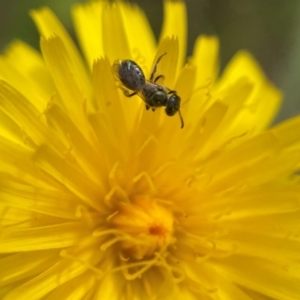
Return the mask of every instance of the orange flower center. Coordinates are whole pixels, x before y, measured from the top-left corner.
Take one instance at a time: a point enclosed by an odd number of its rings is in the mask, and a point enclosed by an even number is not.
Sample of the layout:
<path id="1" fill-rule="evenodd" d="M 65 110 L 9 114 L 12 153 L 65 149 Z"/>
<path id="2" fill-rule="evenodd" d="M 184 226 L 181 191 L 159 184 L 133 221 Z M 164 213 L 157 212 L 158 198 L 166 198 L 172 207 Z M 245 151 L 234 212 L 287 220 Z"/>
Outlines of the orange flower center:
<path id="1" fill-rule="evenodd" d="M 155 252 L 159 252 L 166 249 L 170 244 L 174 242 L 173 233 L 173 215 L 168 210 L 158 203 L 159 199 L 153 199 L 146 196 L 140 196 L 135 198 L 131 204 L 120 204 L 118 208 L 118 213 L 113 217 L 112 222 L 113 226 L 124 233 L 129 237 L 121 242 L 121 246 L 124 256 L 130 257 L 138 260 L 151 257 Z"/>

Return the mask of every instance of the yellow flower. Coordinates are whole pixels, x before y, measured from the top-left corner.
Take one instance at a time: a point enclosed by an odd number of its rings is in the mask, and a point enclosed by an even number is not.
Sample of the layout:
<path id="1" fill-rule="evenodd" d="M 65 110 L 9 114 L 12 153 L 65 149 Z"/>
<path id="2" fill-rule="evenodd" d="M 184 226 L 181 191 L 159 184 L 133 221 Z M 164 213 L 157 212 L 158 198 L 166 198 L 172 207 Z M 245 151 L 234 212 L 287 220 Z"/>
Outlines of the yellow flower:
<path id="1" fill-rule="evenodd" d="M 250 54 L 239 51 L 222 75 L 218 77 L 218 40 L 214 37 L 198 37 L 190 62 L 185 65 L 186 29 L 185 7 L 183 1 L 165 1 L 165 17 L 160 41 L 157 45 L 143 12 L 136 6 L 118 2 L 113 4 L 104 1 L 75 6 L 73 14 L 79 41 L 85 57 L 85 63 L 70 37 L 51 11 L 46 8 L 31 12 L 41 35 L 41 54 L 19 41 L 14 43 L 0 59 L 0 162 L 1 166 L 0 199 L 1 236 L 0 245 L 0 299 L 194 299 L 223 299 L 238 300 L 261 299 L 300 299 L 300 247 L 299 180 L 296 172 L 300 162 L 300 117 L 295 118 L 266 130 L 278 108 L 281 94 L 266 78 Z M 154 112 L 145 109 L 145 104 L 139 96 L 125 97 L 111 68 L 116 59 L 130 59 L 139 64 L 148 79 L 154 62 L 164 53 L 168 53 L 159 62 L 156 75 L 164 74 L 158 84 L 175 91 L 182 99 L 181 111 L 186 126 L 181 130 L 179 116 L 169 117 L 161 107 Z"/>

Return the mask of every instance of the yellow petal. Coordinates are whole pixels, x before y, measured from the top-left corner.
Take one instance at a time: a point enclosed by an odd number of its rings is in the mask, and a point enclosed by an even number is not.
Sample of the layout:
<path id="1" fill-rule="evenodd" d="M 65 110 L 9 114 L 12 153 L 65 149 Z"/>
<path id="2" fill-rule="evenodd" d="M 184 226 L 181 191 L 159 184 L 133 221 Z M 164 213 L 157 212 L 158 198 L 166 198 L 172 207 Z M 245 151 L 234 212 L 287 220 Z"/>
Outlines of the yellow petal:
<path id="1" fill-rule="evenodd" d="M 92 92 L 90 82 L 90 78 L 82 59 L 81 55 L 80 55 L 78 50 L 73 41 L 63 26 L 56 17 L 50 9 L 45 7 L 39 10 L 35 10 L 31 11 L 31 15 L 40 33 L 43 37 L 47 39 L 54 36 L 58 37 L 62 43 L 68 58 L 72 65 L 74 69 L 74 73 L 81 84 L 88 100 L 92 97 Z"/>
<path id="2" fill-rule="evenodd" d="M 181 1 L 173 1 L 166 0 L 164 3 L 164 18 L 160 39 L 161 42 L 165 37 L 174 37 L 178 39 L 179 43 L 179 52 L 177 62 L 180 69 L 183 65 L 186 57 L 187 37 L 187 16 L 185 2 L 180 0 Z"/>
<path id="3" fill-rule="evenodd" d="M 215 266 L 220 272 L 224 276 L 240 285 L 250 289 L 255 290 L 271 298 L 292 300 L 297 298 L 300 293 L 300 289 L 296 275 L 297 273 L 299 276 L 299 270 L 293 277 L 293 273 L 289 272 L 290 276 L 287 276 L 287 272 L 282 266 L 272 263 L 270 263 L 262 259 L 256 259 L 238 256 L 234 256 L 220 262 L 220 266 Z"/>
<path id="4" fill-rule="evenodd" d="M 99 156 L 97 149 L 101 144 L 93 145 L 88 142 L 82 134 L 79 129 L 64 111 L 57 105 L 52 105 L 45 114 L 52 126 L 62 133 L 61 139 L 66 141 L 68 148 L 65 149 L 65 152 L 59 153 L 61 157 L 74 166 L 84 172 L 89 176 L 91 181 L 96 183 L 100 187 L 105 179 L 101 176 L 106 169 L 104 165 L 100 162 L 106 158 Z"/>
<path id="5" fill-rule="evenodd" d="M 136 5 L 132 4 L 133 5 L 120 5 L 121 12 L 124 23 L 127 38 L 131 52 L 131 57 L 144 71 L 147 74 L 151 65 L 151 62 L 155 54 L 156 48 L 156 43 L 155 38 L 147 19 L 143 11 Z"/>
<path id="6" fill-rule="evenodd" d="M 174 37 L 166 37 L 162 39 L 158 47 L 157 53 L 153 61 L 151 72 L 152 72 L 154 66 L 157 62 L 158 58 L 161 57 L 160 61 L 157 65 L 157 69 L 154 78 L 154 80 L 157 76 L 162 75 L 165 77 L 157 82 L 160 84 L 162 82 L 164 86 L 169 87 L 167 88 L 173 89 L 175 84 L 175 79 L 177 75 L 178 60 L 179 52 L 179 43 L 178 38 L 173 36 Z M 148 77 L 150 79 L 150 73 Z"/>
<path id="7" fill-rule="evenodd" d="M 61 285 L 54 290 L 47 298 L 47 300 L 55 300 L 60 298 L 66 300 L 76 300 L 76 299 L 80 300 L 85 298 L 92 294 L 93 294 L 95 285 L 99 284 L 98 283 L 97 279 L 96 279 L 94 274 L 91 272 L 86 272 L 74 278 Z"/>
<path id="8" fill-rule="evenodd" d="M 108 57 L 110 62 L 113 63 L 117 59 L 128 59 L 132 58 L 128 39 L 127 41 L 126 31 L 123 20 L 122 15 L 121 8 L 123 4 L 119 2 L 117 2 L 110 5 L 108 4 L 103 8 L 102 19 L 102 25 L 101 23 L 103 42 L 104 52 Z"/>
<path id="9" fill-rule="evenodd" d="M 67 247 L 73 245 L 86 233 L 81 223 L 77 222 L 69 223 L 59 224 L 37 228 L 23 229 L 8 229 L 3 232 L 1 239 L 0 252 L 3 253 L 7 253 L 47 249 L 60 248 Z M 59 231 L 59 235 L 57 234 Z"/>
<path id="10" fill-rule="evenodd" d="M 22 130 L 26 136 L 26 140 L 27 146 L 34 147 L 33 144 L 37 145 L 43 143 L 47 134 L 47 129 L 39 111 L 22 95 L 18 92 L 11 86 L 5 82 L 0 81 L 0 108 L 7 117 L 13 121 L 20 129 L 20 134 Z M 8 137 L 12 136 L 9 133 Z"/>
<path id="11" fill-rule="evenodd" d="M 93 101 L 90 97 L 88 90 L 81 80 L 80 76 L 78 76 L 78 70 L 69 57 L 67 51 L 59 37 L 53 37 L 49 39 L 41 39 L 41 46 L 44 58 L 49 69 L 64 106 L 69 114 L 75 119 L 83 133 L 88 139 L 91 139 L 91 133 L 88 126 L 85 111 L 85 104 L 90 109 L 94 107 Z"/>
<path id="12" fill-rule="evenodd" d="M 32 182 L 34 179 L 36 173 L 33 171 L 34 167 L 32 163 L 30 162 L 30 158 L 34 153 L 28 150 L 28 149 L 17 144 L 15 144 L 10 141 L 5 140 L 4 138 L 0 138 L 0 158 L 1 156 L 0 163 L 1 169 L 5 170 L 5 175 L 7 176 L 9 175 L 14 176 L 18 175 L 23 176 L 24 183 L 25 181 Z M 41 182 L 37 179 L 37 185 Z"/>
<path id="13" fill-rule="evenodd" d="M 22 209 L 30 211 L 33 211 L 57 217 L 61 217 L 67 219 L 76 219 L 75 211 L 76 207 L 81 203 L 73 197 L 72 198 L 69 194 L 65 194 L 61 191 L 55 191 L 43 189 L 38 190 L 36 187 L 29 186 L 12 180 L 7 178 L 7 176 L 1 175 L 1 191 L 0 193 L 3 204 L 9 205 L 13 207 Z M 40 196 L 38 202 L 36 199 L 36 193 L 38 192 Z M 58 193 L 60 194 L 58 198 Z"/>
<path id="14" fill-rule="evenodd" d="M 16 41 L 9 47 L 4 56 L 0 58 L 0 66 L 1 78 L 9 83 L 13 86 L 32 102 L 40 112 L 43 112 L 46 108 L 52 94 L 54 90 L 54 86 L 49 73 L 45 66 L 40 54 L 33 49 L 31 47 L 20 41 Z"/>
<path id="15" fill-rule="evenodd" d="M 99 261 L 99 256 L 93 252 L 89 251 L 80 255 L 81 260 L 73 261 L 69 258 L 65 258 L 50 268 L 45 270 L 44 272 L 30 280 L 20 285 L 16 288 L 6 295 L 5 299 L 40 299 L 47 294 L 66 282 L 86 272 L 89 263 L 94 264 Z"/>
<path id="16" fill-rule="evenodd" d="M 219 41 L 217 37 L 213 36 L 199 36 L 196 41 L 192 58 L 191 59 L 192 63 L 197 66 L 196 88 L 203 86 L 209 82 L 213 83 L 218 75 L 219 63 Z"/>
<path id="17" fill-rule="evenodd" d="M 82 171 L 77 169 L 75 165 L 60 157 L 56 155 L 53 151 L 46 147 L 40 147 L 33 159 L 40 169 L 51 178 L 55 179 L 62 182 L 65 187 L 66 187 L 90 206 L 95 208 L 100 211 L 105 210 L 103 203 L 99 202 L 99 197 L 100 199 L 103 197 L 102 190 L 101 186 L 89 180 Z"/>
<path id="18" fill-rule="evenodd" d="M 76 4 L 72 11 L 72 14 L 76 32 L 83 52 L 90 68 L 92 68 L 93 62 L 96 59 L 104 56 L 103 43 L 102 33 L 101 26 L 101 21 L 104 2 L 98 2 L 94 1 L 86 4 Z"/>
<path id="19" fill-rule="evenodd" d="M 49 268 L 59 261 L 59 254 L 57 250 L 51 250 L 21 252 L 7 256 L 1 259 L 0 260 L 1 267 L 0 270 L 0 284 L 2 289 L 2 285 L 12 283 L 18 282 L 20 280 L 34 276 L 40 273 Z M 19 266 L 22 265 L 22 268 Z"/>
<path id="20" fill-rule="evenodd" d="M 252 56 L 248 52 L 240 51 L 234 57 L 226 68 L 217 85 L 217 89 L 221 90 L 224 86 L 234 82 L 237 78 L 246 77 L 251 82 L 252 82 L 255 88 L 251 96 L 246 103 L 248 107 L 252 110 L 253 119 L 253 123 L 257 124 L 257 131 L 265 128 L 270 122 L 272 120 L 280 105 L 282 96 L 280 92 L 266 80 L 260 68 Z"/>

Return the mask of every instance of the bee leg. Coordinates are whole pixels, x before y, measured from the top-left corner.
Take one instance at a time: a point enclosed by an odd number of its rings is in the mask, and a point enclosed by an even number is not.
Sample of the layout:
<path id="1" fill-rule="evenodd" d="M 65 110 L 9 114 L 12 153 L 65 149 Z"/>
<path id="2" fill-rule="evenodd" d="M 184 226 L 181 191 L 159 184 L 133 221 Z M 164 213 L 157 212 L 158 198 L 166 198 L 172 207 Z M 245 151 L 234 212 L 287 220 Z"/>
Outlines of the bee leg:
<path id="1" fill-rule="evenodd" d="M 150 76 L 150 81 L 153 82 L 153 80 L 155 73 L 157 69 L 157 66 L 159 62 L 162 58 L 163 56 L 167 54 L 168 53 L 165 53 L 160 56 L 158 58 L 154 66 Z"/>
<path id="2" fill-rule="evenodd" d="M 131 97 L 137 94 L 137 92 L 129 93 L 127 90 L 123 90 L 124 95 L 127 97 Z"/>
<path id="3" fill-rule="evenodd" d="M 149 110 L 150 108 L 150 106 L 146 104 L 146 110 Z"/>
<path id="4" fill-rule="evenodd" d="M 178 93 L 174 90 L 171 90 L 167 88 L 168 92 L 168 94 L 176 94 Z"/>
<path id="5" fill-rule="evenodd" d="M 166 77 L 164 75 L 160 75 L 158 76 L 154 79 L 154 83 L 155 83 L 160 79 L 162 78 L 163 79 Z"/>
<path id="6" fill-rule="evenodd" d="M 178 111 L 181 123 L 181 130 L 184 126 L 184 121 L 180 111 L 179 109 Z"/>
<path id="7" fill-rule="evenodd" d="M 155 110 L 155 108 L 152 108 L 153 113 Z"/>
<path id="8" fill-rule="evenodd" d="M 131 97 L 137 94 L 137 92 L 129 93 L 129 91 L 123 87 L 119 85 L 118 84 L 118 88 L 120 88 L 123 92 L 123 94 L 127 97 Z"/>

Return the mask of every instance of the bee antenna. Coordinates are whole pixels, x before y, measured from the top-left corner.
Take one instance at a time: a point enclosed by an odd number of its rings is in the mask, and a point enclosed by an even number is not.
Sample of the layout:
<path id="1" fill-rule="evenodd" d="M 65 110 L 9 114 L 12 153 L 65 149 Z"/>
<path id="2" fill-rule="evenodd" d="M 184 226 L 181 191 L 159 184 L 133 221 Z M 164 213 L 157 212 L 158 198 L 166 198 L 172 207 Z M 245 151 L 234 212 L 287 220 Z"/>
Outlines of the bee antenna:
<path id="1" fill-rule="evenodd" d="M 184 121 L 180 111 L 179 109 L 178 111 L 181 122 L 181 130 L 184 126 Z"/>

